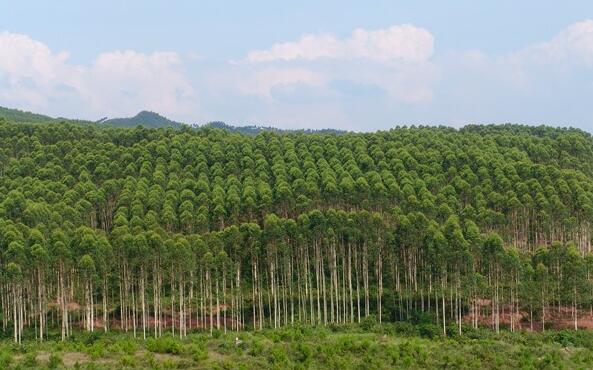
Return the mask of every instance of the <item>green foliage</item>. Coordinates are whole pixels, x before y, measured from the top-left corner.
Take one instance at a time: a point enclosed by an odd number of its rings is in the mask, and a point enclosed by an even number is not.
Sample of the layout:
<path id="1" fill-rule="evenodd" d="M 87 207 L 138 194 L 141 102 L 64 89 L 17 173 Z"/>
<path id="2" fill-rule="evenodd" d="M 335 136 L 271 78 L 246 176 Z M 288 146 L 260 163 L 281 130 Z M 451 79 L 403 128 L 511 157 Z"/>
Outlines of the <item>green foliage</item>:
<path id="1" fill-rule="evenodd" d="M 248 348 L 249 348 L 248 353 L 250 356 L 257 357 L 262 355 L 264 351 L 264 345 L 262 341 L 255 338 L 253 338 Z"/>
<path id="2" fill-rule="evenodd" d="M 136 116 L 128 118 L 117 118 L 101 121 L 101 125 L 106 125 L 120 127 L 135 127 L 139 125 L 149 128 L 171 127 L 176 128 L 181 128 L 182 124 L 178 122 L 172 121 L 156 113 L 152 112 L 144 111 L 140 111 Z"/>
<path id="3" fill-rule="evenodd" d="M 48 116 L 23 111 L 16 109 L 12 109 L 8 108 L 0 107 L 0 117 L 5 119 L 11 122 L 26 122 L 30 123 L 43 122 L 49 122 L 55 120 Z"/>
<path id="4" fill-rule="evenodd" d="M 283 336 L 272 336 L 273 330 L 266 330 L 261 333 L 240 333 L 248 348 L 258 348 L 258 351 L 217 351 L 228 343 L 234 348 L 235 334 L 218 338 L 193 334 L 184 339 L 173 337 L 163 338 L 169 347 L 182 348 L 178 353 L 151 351 L 156 342 L 139 340 L 135 351 L 130 353 L 118 352 L 105 352 L 99 361 L 80 356 L 83 350 L 107 342 L 112 346 L 122 348 L 128 346 L 128 335 L 102 334 L 91 346 L 84 343 L 84 336 L 79 335 L 77 340 L 68 341 L 66 349 L 60 341 L 30 342 L 25 344 L 26 350 L 24 355 L 15 354 L 2 364 L 0 368 L 62 368 L 73 365 L 75 369 L 143 368 L 160 369 L 206 368 L 219 369 L 253 368 L 266 369 L 288 368 L 301 369 L 311 368 L 322 369 L 342 368 L 347 369 L 383 368 L 406 369 L 411 368 L 434 369 L 450 368 L 469 369 L 509 369 L 524 368 L 528 369 L 589 368 L 593 367 L 592 331 L 520 332 L 502 331 L 498 334 L 491 330 L 465 328 L 463 334 L 448 338 L 438 335 L 431 339 L 419 334 L 390 334 L 397 332 L 397 325 L 375 323 L 371 331 L 364 331 L 360 325 L 349 327 L 338 327 L 333 331 L 317 327 L 303 326 L 294 329 L 295 335 L 286 335 L 291 331 L 284 329 Z M 0 345 L 0 358 L 11 354 L 9 344 L 4 340 Z M 49 361 L 36 361 L 36 354 L 51 353 Z M 407 322 L 413 329 L 430 323 L 413 325 Z M 59 353 L 57 348 L 65 348 Z"/>
<path id="5" fill-rule="evenodd" d="M 121 357 L 120 361 L 120 365 L 124 367 L 128 367 L 132 368 L 136 366 L 137 366 L 137 360 L 134 356 L 130 355 L 125 355 Z"/>
<path id="6" fill-rule="evenodd" d="M 13 357 L 11 351 L 6 349 L 3 349 L 0 353 L 0 368 L 7 368 L 11 365 L 13 361 Z"/>
<path id="7" fill-rule="evenodd" d="M 63 361 L 61 355 L 58 353 L 51 353 L 48 360 L 47 367 L 50 369 L 56 369 L 60 367 L 63 363 Z"/>
<path id="8" fill-rule="evenodd" d="M 365 331 L 370 331 L 374 329 L 378 322 L 377 321 L 376 317 L 372 315 L 371 315 L 364 318 L 361 323 L 361 328 Z"/>
<path id="9" fill-rule="evenodd" d="M 195 362 L 199 363 L 204 361 L 209 358 L 208 357 L 208 353 L 207 349 L 201 346 L 194 346 L 192 349 L 192 358 Z"/>
<path id="10" fill-rule="evenodd" d="M 35 352 L 30 352 L 26 354 L 22 362 L 22 364 L 26 367 L 32 368 L 36 368 L 38 365 L 37 357 L 37 353 Z"/>
<path id="11" fill-rule="evenodd" d="M 354 334 L 359 330 L 379 335 L 398 334 L 406 337 L 471 339 L 485 324 L 498 334 L 506 328 L 538 330 L 574 326 L 593 301 L 593 255 L 590 247 L 593 231 L 593 138 L 581 130 L 511 125 L 495 126 L 468 126 L 459 130 L 442 127 L 409 127 L 374 133 L 317 134 L 269 132 L 248 136 L 214 128 L 121 128 L 53 122 L 44 124 L 0 122 L 0 274 L 3 278 L 3 316 L 13 331 L 5 330 L 19 344 L 33 339 L 42 323 L 52 337 L 71 336 L 62 346 L 87 352 L 93 357 L 136 353 L 139 343 L 133 340 L 99 341 L 101 328 L 151 334 L 153 325 L 183 337 L 196 328 L 210 334 L 220 355 L 246 354 L 273 363 L 286 363 L 276 344 L 301 342 L 312 331 L 319 342 L 337 333 Z M 173 337 L 148 340 L 147 348 L 154 353 L 188 355 Z M 335 349 L 311 347 L 312 354 L 295 353 L 306 360 L 318 352 L 331 365 L 344 366 Z M 555 341 L 584 346 L 587 338 L 563 331 Z M 358 341 L 344 344 L 349 352 L 374 352 L 374 347 Z M 237 340 L 225 334 L 238 328 L 258 331 L 257 335 Z M 164 118 L 144 111 L 136 120 L 161 126 Z M 70 333 L 66 328 L 83 328 L 92 334 Z M 444 365 L 457 366 L 457 357 L 451 356 Z"/>
<path id="12" fill-rule="evenodd" d="M 138 349 L 138 345 L 134 340 L 123 338 L 125 339 L 119 339 L 110 344 L 107 350 L 112 353 L 117 353 L 126 354 L 130 355 L 135 353 Z"/>
<path id="13" fill-rule="evenodd" d="M 156 353 L 162 353 L 177 354 L 181 352 L 182 348 L 181 344 L 173 338 L 169 337 L 165 337 L 161 338 L 153 339 L 155 338 L 149 338 L 146 342 L 146 348 L 150 351 Z"/>

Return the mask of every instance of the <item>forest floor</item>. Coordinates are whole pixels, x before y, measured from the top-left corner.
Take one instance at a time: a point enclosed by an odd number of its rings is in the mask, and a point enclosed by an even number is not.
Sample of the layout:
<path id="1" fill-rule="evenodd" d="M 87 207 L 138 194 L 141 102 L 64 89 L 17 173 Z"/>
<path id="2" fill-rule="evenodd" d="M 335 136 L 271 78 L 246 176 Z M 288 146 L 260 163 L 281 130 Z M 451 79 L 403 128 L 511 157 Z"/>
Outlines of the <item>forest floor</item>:
<path id="1" fill-rule="evenodd" d="M 446 338 L 441 336 L 438 328 L 432 324 L 389 323 L 380 325 L 370 319 L 359 325 L 320 327 L 297 327 L 257 332 L 214 332 L 212 336 L 206 333 L 192 333 L 182 339 L 168 335 L 161 338 L 143 340 L 124 333 L 89 333 L 77 332 L 65 342 L 60 342 L 56 332 L 45 342 L 26 341 L 19 345 L 12 344 L 8 336 L 0 342 L 0 369 L 260 369 L 478 369 L 593 369 L 593 330 L 572 331 L 568 330 L 537 332 L 511 332 L 503 330 L 499 335 L 486 328 L 475 330 L 464 327 L 462 335 L 455 334 L 455 328 L 451 327 Z"/>
<path id="2" fill-rule="evenodd" d="M 542 331 L 541 312 L 533 312 L 533 317 L 529 311 L 521 311 L 517 312 L 507 305 L 500 305 L 499 326 L 510 328 L 512 323 L 517 330 Z M 575 324 L 572 307 L 562 306 L 560 307 L 550 307 L 546 312 L 546 316 L 545 325 L 546 329 L 560 330 L 565 329 L 574 329 Z M 578 313 L 577 325 L 578 329 L 593 329 L 593 309 L 584 310 L 580 309 Z M 494 318 L 490 313 L 479 315 L 478 321 L 480 326 L 489 327 L 494 327 Z M 481 300 L 481 304 L 480 309 L 487 312 L 491 309 L 489 300 Z M 473 322 L 473 317 L 470 313 L 463 317 L 463 321 L 469 325 Z"/>

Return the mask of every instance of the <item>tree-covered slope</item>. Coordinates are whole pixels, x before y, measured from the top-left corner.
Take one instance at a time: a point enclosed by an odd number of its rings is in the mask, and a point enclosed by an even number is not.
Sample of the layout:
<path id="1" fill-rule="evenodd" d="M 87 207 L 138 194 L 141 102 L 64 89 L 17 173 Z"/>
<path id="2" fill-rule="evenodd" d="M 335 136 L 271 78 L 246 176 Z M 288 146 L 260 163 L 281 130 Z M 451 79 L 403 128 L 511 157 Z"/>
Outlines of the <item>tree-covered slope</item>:
<path id="1" fill-rule="evenodd" d="M 133 117 L 125 118 L 118 118 L 108 119 L 101 121 L 101 124 L 120 127 L 134 127 L 140 125 L 149 128 L 164 128 L 166 127 L 181 128 L 183 124 L 178 122 L 173 121 L 157 113 L 148 111 L 142 111 Z"/>
<path id="2" fill-rule="evenodd" d="M 232 126 L 220 121 L 214 121 L 216 122 L 211 122 L 203 126 L 213 128 L 226 130 L 234 133 L 238 133 L 248 135 L 256 135 L 260 134 L 264 132 L 287 133 L 305 133 L 312 134 L 310 133 L 329 134 L 343 134 L 347 131 L 332 129 L 314 129 L 299 130 L 281 129 L 273 127 L 267 126 L 258 126 L 254 125 L 240 126 Z"/>
<path id="3" fill-rule="evenodd" d="M 87 330 L 121 328 L 145 335 L 160 335 L 168 329 L 181 336 L 194 328 L 227 330 L 275 328 L 297 322 L 322 325 L 355 322 L 373 314 L 380 320 L 413 320 L 421 314 L 445 332 L 450 325 L 461 332 L 464 325 L 537 329 L 551 326 L 586 326 L 593 298 L 593 259 L 591 255 L 591 221 L 593 217 L 593 139 L 580 130 L 519 126 L 469 126 L 463 129 L 415 127 L 365 134 L 286 134 L 266 132 L 253 137 L 210 128 L 173 130 L 82 127 L 69 124 L 25 125 L 2 123 L 0 127 L 0 249 L 2 310 L 19 341 L 24 327 L 58 325 L 66 338 L 75 322 Z"/>
<path id="4" fill-rule="evenodd" d="M 212 128 L 225 130 L 233 133 L 237 133 L 254 136 L 264 132 L 289 133 L 305 133 L 310 134 L 314 133 L 329 134 L 342 134 L 346 131 L 332 129 L 306 130 L 286 130 L 273 127 L 249 125 L 245 126 L 233 126 L 220 121 L 210 122 L 201 126 L 197 125 L 188 125 L 175 121 L 169 119 L 157 113 L 149 111 L 142 111 L 132 117 L 120 118 L 103 118 L 95 122 L 77 119 L 59 118 L 55 118 L 45 115 L 10 108 L 0 107 L 0 119 L 5 121 L 17 123 L 55 123 L 66 122 L 74 124 L 93 125 L 104 127 L 111 127 L 134 128 L 137 126 L 142 126 L 148 128 L 170 128 L 179 129 L 183 127 L 202 128 Z"/>
<path id="5" fill-rule="evenodd" d="M 0 107 L 0 121 L 4 121 L 16 123 L 24 123 L 37 124 L 54 123 L 67 122 L 72 124 L 81 125 L 86 125 L 93 124 L 93 122 L 85 120 L 64 118 L 60 117 L 56 118 L 41 114 L 29 112 L 11 108 Z"/>
<path id="6" fill-rule="evenodd" d="M 10 108 L 0 107 L 0 117 L 8 121 L 15 122 L 26 122 L 31 123 L 46 122 L 50 122 L 54 120 L 54 118 L 48 116 Z"/>
<path id="7" fill-rule="evenodd" d="M 142 111 L 133 117 L 125 118 L 114 118 L 101 121 L 101 124 L 120 127 L 130 127 L 143 126 L 149 128 L 157 128 L 166 127 L 181 128 L 183 124 L 178 122 L 173 121 L 154 112 Z"/>

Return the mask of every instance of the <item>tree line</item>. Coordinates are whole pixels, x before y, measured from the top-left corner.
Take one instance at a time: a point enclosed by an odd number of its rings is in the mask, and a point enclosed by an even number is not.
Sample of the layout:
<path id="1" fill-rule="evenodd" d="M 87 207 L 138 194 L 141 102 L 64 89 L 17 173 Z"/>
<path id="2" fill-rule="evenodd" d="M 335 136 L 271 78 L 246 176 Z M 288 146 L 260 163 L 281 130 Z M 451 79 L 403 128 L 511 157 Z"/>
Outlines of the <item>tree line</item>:
<path id="1" fill-rule="evenodd" d="M 519 126 L 468 126 L 459 130 L 441 127 L 413 127 L 366 134 L 287 134 L 267 132 L 252 137 L 209 128 L 195 130 L 98 128 L 63 124 L 30 125 L 0 122 L 0 300 L 3 328 L 18 343 L 25 334 L 43 339 L 56 327 L 64 340 L 75 330 L 125 330 L 142 337 L 159 336 L 168 330 L 182 337 L 192 330 L 258 330 L 302 323 L 321 325 L 359 322 L 372 314 L 379 320 L 412 320 L 426 314 L 446 333 L 454 326 L 460 332 L 465 325 L 543 330 L 568 311 L 576 330 L 583 315 L 593 316 L 591 225 L 593 214 L 593 142 L 589 134 L 573 129 Z"/>

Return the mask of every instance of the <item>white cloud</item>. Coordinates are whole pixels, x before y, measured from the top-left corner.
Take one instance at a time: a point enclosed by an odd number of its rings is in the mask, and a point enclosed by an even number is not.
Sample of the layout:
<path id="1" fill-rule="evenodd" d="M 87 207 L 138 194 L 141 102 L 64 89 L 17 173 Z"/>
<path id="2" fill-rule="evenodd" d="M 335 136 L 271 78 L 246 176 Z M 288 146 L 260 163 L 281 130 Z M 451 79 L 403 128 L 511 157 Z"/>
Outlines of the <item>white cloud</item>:
<path id="1" fill-rule="evenodd" d="M 164 114 L 187 115 L 193 109 L 192 102 L 194 95 L 194 90 L 180 69 L 181 61 L 177 53 L 163 52 L 156 52 L 149 55 L 128 50 L 111 52 L 99 55 L 91 67 L 85 70 L 81 88 L 91 104 L 94 111 L 112 115 L 127 111 L 134 112 L 143 109 L 150 109 L 158 111 Z"/>
<path id="2" fill-rule="evenodd" d="M 258 50 L 250 52 L 246 59 L 251 62 L 268 62 L 278 60 L 288 61 L 298 59 L 312 60 L 324 57 L 334 57 L 340 52 L 341 44 L 337 39 L 330 35 L 320 35 L 308 34 L 301 37 L 300 41 L 275 44 L 270 50 Z"/>
<path id="3" fill-rule="evenodd" d="M 585 20 L 568 26 L 549 39 L 517 50 L 494 54 L 479 50 L 452 50 L 434 55 L 433 37 L 427 30 L 410 25 L 398 25 L 378 30 L 356 29 L 344 38 L 329 34 L 307 34 L 295 41 L 279 43 L 263 50 L 253 50 L 237 63 L 221 63 L 203 56 L 170 52 L 142 53 L 130 50 L 102 53 L 87 65 L 70 62 L 68 53 L 51 50 L 48 46 L 25 35 L 0 32 L 0 104 L 49 114 L 94 119 L 104 116 L 130 115 L 141 109 L 153 109 L 178 120 L 229 120 L 233 123 L 251 122 L 289 127 L 346 127 L 352 129 L 382 128 L 394 123 L 519 122 L 589 124 L 590 103 L 588 98 L 593 92 L 593 20 Z"/>
<path id="4" fill-rule="evenodd" d="M 414 103 L 430 100 L 432 96 L 431 85 L 438 75 L 435 67 L 429 62 L 433 52 L 433 36 L 425 29 L 405 24 L 377 30 L 355 29 L 349 37 L 342 39 L 326 34 L 305 34 L 297 41 L 276 44 L 266 50 L 257 50 L 249 53 L 243 63 L 236 64 L 251 71 L 259 65 L 263 66 L 261 71 L 252 72 L 253 76 L 242 83 L 240 89 L 243 93 L 255 95 L 271 101 L 273 88 L 280 85 L 303 84 L 319 88 L 333 81 L 349 81 L 359 84 L 376 86 L 398 101 Z"/>
<path id="5" fill-rule="evenodd" d="M 238 84 L 240 92 L 245 94 L 258 96 L 269 101 L 273 100 L 271 92 L 273 88 L 301 84 L 320 87 L 326 83 L 326 78 L 322 75 L 303 68 L 277 68 L 271 67 L 257 71 L 241 80 Z"/>
<path id="6" fill-rule="evenodd" d="M 455 52 L 437 62 L 453 78 L 464 80 L 457 72 L 464 70 L 466 75 L 474 76 L 472 85 L 486 89 L 488 85 L 496 84 L 498 90 L 505 90 L 509 93 L 519 93 L 526 97 L 541 95 L 537 90 L 544 86 L 550 87 L 560 82 L 573 78 L 575 73 L 583 73 L 582 67 L 593 67 L 593 19 L 574 23 L 559 32 L 551 40 L 535 43 L 515 51 L 499 55 L 490 55 L 478 50 Z"/>
<path id="7" fill-rule="evenodd" d="M 0 58 L 0 71 L 6 75 L 11 84 L 16 84 L 23 79 L 31 79 L 45 83 L 55 80 L 56 74 L 68 57 L 68 53 L 53 54 L 47 46 L 40 42 L 33 40 L 26 35 L 3 32 L 0 35 L 0 49 L 2 52 L 2 58 Z"/>
<path id="8" fill-rule="evenodd" d="M 56 84 L 60 83 L 63 77 L 69 75 L 65 63 L 68 58 L 68 54 L 63 52 L 55 54 L 44 44 L 34 40 L 25 35 L 2 32 L 0 36 L 0 98 L 4 100 L 36 105 L 47 103 L 47 94 L 53 89 Z"/>
<path id="9" fill-rule="evenodd" d="M 182 62 L 177 53 L 159 52 L 147 54 L 130 51 L 117 51 L 101 54 L 90 66 L 69 64 L 67 52 L 53 53 L 48 46 L 25 35 L 6 32 L 1 32 L 0 40 L 0 104 L 35 110 L 57 115 L 63 115 L 67 112 L 91 119 L 106 115 L 114 116 L 134 113 L 142 109 L 152 109 L 179 117 L 188 115 L 195 107 L 195 92 L 181 70 Z"/>
<path id="10" fill-rule="evenodd" d="M 593 64 L 593 20 L 585 20 L 583 21 L 574 23 L 558 33 L 555 37 L 548 41 L 536 44 L 518 52 L 512 57 L 545 63 L 550 62 L 556 62 L 566 63 L 583 62 L 589 64 Z"/>
<path id="11" fill-rule="evenodd" d="M 298 41 L 275 44 L 269 50 L 258 50 L 250 52 L 247 56 L 247 61 L 254 62 L 268 62 L 280 60 L 287 61 L 300 60 L 313 60 L 321 58 L 338 58 L 342 59 L 361 58 L 384 62 L 394 61 L 416 63 L 426 61 L 433 54 L 433 37 L 427 30 L 411 25 L 398 25 L 385 29 L 375 30 L 355 29 L 350 37 L 342 40 L 327 34 L 305 34 Z"/>

